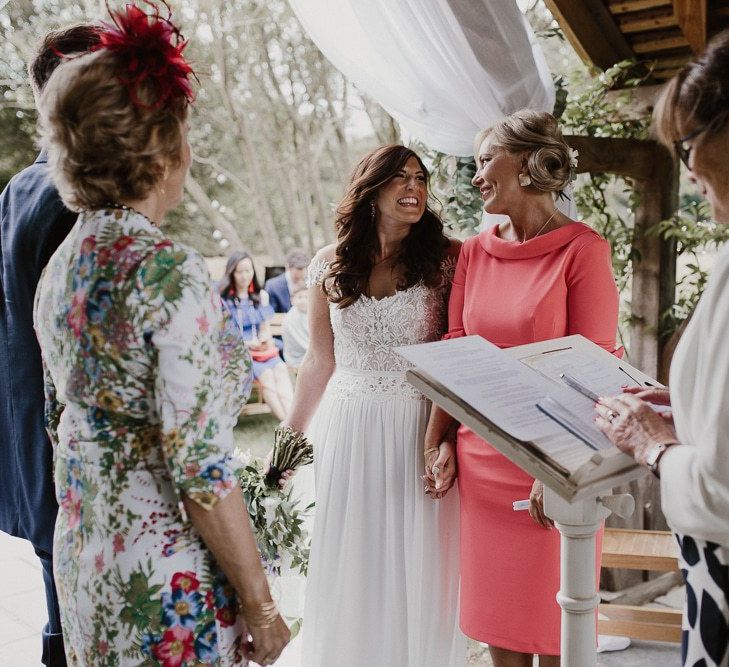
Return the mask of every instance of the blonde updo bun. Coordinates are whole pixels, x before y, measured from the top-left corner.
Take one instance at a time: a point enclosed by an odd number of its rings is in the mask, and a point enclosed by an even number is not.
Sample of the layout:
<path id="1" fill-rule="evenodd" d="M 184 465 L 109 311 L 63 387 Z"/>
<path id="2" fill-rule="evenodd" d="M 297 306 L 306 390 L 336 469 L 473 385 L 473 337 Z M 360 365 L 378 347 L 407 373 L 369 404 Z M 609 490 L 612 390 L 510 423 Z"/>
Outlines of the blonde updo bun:
<path id="1" fill-rule="evenodd" d="M 479 133 L 476 138 L 474 152 L 477 154 L 484 139 L 490 135 L 494 135 L 494 144 L 512 153 L 529 152 L 527 160 L 527 171 L 531 179 L 532 186 L 541 191 L 559 194 L 571 180 L 570 148 L 564 139 L 556 118 L 551 113 L 523 109 L 508 116 L 490 128 Z"/>

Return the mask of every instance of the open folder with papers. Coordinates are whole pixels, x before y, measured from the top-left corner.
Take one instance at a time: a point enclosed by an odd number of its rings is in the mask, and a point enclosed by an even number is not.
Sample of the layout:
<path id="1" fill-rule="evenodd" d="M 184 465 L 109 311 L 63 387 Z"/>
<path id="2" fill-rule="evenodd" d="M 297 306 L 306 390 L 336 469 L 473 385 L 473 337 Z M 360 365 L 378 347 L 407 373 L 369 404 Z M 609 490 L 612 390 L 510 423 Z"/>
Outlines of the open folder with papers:
<path id="1" fill-rule="evenodd" d="M 620 393 L 622 386 L 661 386 L 657 382 L 583 337 L 576 335 L 502 350 L 479 336 L 473 336 L 399 348 L 398 352 L 414 365 L 407 375 L 409 381 L 425 395 L 494 446 L 511 460 L 568 500 L 576 499 L 639 477 L 644 473 L 632 459 L 616 449 L 595 425 L 595 397 Z"/>

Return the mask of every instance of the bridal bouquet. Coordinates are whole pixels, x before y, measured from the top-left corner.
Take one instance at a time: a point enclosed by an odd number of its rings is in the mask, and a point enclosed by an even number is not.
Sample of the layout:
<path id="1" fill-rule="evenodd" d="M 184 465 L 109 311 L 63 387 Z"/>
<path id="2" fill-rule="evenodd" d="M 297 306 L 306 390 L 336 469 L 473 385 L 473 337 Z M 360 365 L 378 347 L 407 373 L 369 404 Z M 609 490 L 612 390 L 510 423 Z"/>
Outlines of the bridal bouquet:
<path id="1" fill-rule="evenodd" d="M 264 460 L 252 457 L 250 453 L 237 450 L 236 455 L 240 464 L 237 473 L 263 564 L 269 575 L 280 575 L 282 562 L 289 562 L 291 570 L 296 570 L 305 576 L 307 572 L 310 546 L 310 538 L 308 532 L 304 527 L 304 520 L 313 508 L 313 503 L 306 507 L 301 508 L 302 502 L 297 498 L 292 498 L 292 489 L 281 489 L 276 483 L 273 487 L 267 482 L 264 473 Z"/>

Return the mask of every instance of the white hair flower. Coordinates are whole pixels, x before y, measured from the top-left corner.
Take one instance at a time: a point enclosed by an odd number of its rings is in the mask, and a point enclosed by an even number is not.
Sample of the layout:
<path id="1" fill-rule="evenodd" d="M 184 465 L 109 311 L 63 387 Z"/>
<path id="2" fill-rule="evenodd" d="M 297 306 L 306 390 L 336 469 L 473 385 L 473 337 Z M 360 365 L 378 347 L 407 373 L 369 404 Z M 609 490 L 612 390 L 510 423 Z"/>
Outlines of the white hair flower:
<path id="1" fill-rule="evenodd" d="M 570 165 L 573 170 L 576 170 L 578 163 L 579 152 L 575 149 L 571 148 L 569 150 L 570 161 Z"/>
<path id="2" fill-rule="evenodd" d="M 570 148 L 569 151 L 570 177 L 570 181 L 574 181 L 577 176 L 577 170 L 579 153 L 576 149 Z"/>

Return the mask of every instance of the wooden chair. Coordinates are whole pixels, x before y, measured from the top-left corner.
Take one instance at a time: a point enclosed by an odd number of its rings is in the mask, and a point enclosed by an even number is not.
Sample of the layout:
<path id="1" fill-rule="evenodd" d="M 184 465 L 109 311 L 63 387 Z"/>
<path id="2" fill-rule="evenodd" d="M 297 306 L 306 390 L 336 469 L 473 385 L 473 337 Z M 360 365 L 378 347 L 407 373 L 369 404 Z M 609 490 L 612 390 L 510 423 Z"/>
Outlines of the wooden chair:
<path id="1" fill-rule="evenodd" d="M 666 572 L 679 572 L 677 543 L 672 534 L 666 531 L 658 531 L 615 529 L 607 528 L 604 534 L 602 550 L 602 566 Z M 638 639 L 669 642 L 680 642 L 682 612 L 678 610 L 648 608 L 637 606 L 620 604 L 602 603 L 599 607 L 600 614 L 607 618 L 601 618 L 598 623 L 598 633 L 606 635 L 620 635 Z"/>
<path id="2" fill-rule="evenodd" d="M 273 336 L 281 337 L 283 333 L 283 322 L 285 317 L 285 313 L 275 313 L 272 318 L 268 322 L 270 331 Z"/>
<path id="3" fill-rule="evenodd" d="M 254 415 L 267 414 L 271 413 L 270 407 L 264 402 L 260 385 L 257 381 L 254 381 L 250 396 L 248 401 L 241 410 L 240 415 L 241 417 Z"/>

